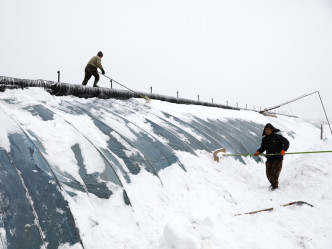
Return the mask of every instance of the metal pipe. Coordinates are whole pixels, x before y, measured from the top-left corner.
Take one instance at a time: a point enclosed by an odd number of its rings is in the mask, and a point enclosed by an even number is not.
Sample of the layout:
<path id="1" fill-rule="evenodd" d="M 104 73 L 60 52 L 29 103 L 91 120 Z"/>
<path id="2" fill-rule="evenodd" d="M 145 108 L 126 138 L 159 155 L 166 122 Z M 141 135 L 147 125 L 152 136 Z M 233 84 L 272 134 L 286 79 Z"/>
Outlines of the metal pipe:
<path id="1" fill-rule="evenodd" d="M 327 121 L 330 129 L 332 135 L 332 130 L 329 122 L 328 117 L 326 113 L 324 105 L 321 97 L 319 91 L 317 91 L 318 94 L 323 108 L 325 115 Z"/>
<path id="2" fill-rule="evenodd" d="M 296 98 L 291 100 L 275 106 L 268 108 L 264 109 L 264 111 L 268 111 L 278 108 L 282 106 L 298 100 L 313 94 L 319 91 L 315 91 L 315 92 L 308 94 L 302 95 Z"/>
<path id="3" fill-rule="evenodd" d="M 332 131 L 331 126 L 329 122 L 328 117 L 326 113 L 324 105 L 321 97 L 319 91 L 316 91 L 308 94 L 302 95 L 296 98 L 291 100 L 278 105 L 273 107 L 267 108 L 260 112 L 261 113 L 272 110 L 278 108 L 282 106 L 298 100 L 311 95 L 317 93 L 318 93 L 320 99 L 321 105 L 322 105 L 325 116 L 330 129 L 332 135 Z"/>

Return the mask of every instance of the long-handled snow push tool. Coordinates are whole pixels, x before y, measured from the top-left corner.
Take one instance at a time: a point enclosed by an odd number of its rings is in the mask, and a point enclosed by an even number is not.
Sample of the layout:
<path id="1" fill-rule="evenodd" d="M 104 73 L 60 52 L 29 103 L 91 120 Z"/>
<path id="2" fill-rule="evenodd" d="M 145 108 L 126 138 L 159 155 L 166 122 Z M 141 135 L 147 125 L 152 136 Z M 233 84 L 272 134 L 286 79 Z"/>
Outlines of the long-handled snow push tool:
<path id="1" fill-rule="evenodd" d="M 146 95 L 142 95 L 131 89 L 127 87 L 113 79 L 109 77 L 104 74 L 98 73 L 100 74 L 109 79 L 110 79 L 111 82 L 114 82 L 129 90 L 130 91 L 134 92 L 135 94 L 139 94 L 138 95 L 146 100 L 146 103 L 150 103 L 151 99 L 147 96 Z"/>
<path id="2" fill-rule="evenodd" d="M 225 154 L 222 154 L 222 156 L 254 156 L 254 154 L 226 154 L 226 153 L 226 149 L 224 148 L 217 150 L 213 153 L 214 160 L 218 162 L 219 162 L 219 157 L 216 155 L 220 152 L 224 152 Z M 289 152 L 284 154 L 287 155 L 304 154 L 308 154 L 325 153 L 332 153 L 332 151 L 310 151 L 308 152 Z M 277 153 L 273 154 L 260 154 L 257 156 L 266 156 L 281 155 L 280 153 Z"/>

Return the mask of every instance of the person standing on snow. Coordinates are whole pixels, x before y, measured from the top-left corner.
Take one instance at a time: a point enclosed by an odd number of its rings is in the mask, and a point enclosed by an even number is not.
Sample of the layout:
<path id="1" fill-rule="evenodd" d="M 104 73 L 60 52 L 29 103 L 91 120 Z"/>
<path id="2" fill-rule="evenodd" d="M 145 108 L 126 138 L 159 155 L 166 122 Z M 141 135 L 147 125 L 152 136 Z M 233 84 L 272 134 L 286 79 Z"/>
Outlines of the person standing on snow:
<path id="1" fill-rule="evenodd" d="M 261 146 L 256 152 L 253 156 L 257 156 L 265 151 L 268 154 L 280 154 L 278 155 L 266 156 L 267 159 L 266 164 L 266 175 L 268 179 L 271 184 L 271 190 L 275 190 L 278 186 L 278 180 L 282 167 L 283 156 L 284 156 L 289 147 L 289 142 L 286 138 L 279 134 L 275 134 L 281 130 L 274 128 L 269 122 L 265 127 L 263 132 L 263 136 Z"/>
<path id="2" fill-rule="evenodd" d="M 102 66 L 101 61 L 102 56 L 103 58 L 103 54 L 100 50 L 97 55 L 92 57 L 85 68 L 85 77 L 82 83 L 82 85 L 87 85 L 88 82 L 92 75 L 94 76 L 95 80 L 93 85 L 94 87 L 98 87 L 97 84 L 99 80 L 99 75 L 97 69 L 99 68 L 104 76 L 105 72 Z"/>

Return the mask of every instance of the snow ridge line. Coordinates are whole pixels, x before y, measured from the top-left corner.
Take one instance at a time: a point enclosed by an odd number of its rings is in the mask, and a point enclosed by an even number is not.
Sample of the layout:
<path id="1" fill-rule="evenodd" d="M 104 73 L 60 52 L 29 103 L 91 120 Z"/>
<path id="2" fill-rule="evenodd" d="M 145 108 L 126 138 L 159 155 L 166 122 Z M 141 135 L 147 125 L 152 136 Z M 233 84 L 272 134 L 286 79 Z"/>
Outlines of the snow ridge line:
<path id="1" fill-rule="evenodd" d="M 57 184 L 59 189 L 59 192 L 63 193 L 63 189 L 61 186 L 60 182 L 57 177 L 55 173 L 50 165 L 42 153 L 39 148 L 34 142 L 30 133 L 30 132 L 23 128 L 24 127 L 23 124 L 22 124 L 12 116 L 10 115 L 8 115 L 8 113 L 0 107 L 0 109 L 10 117 L 19 127 L 23 133 L 29 140 L 37 151 L 49 169 Z M 70 215 L 75 225 L 75 227 L 77 230 L 79 241 L 83 249 L 84 249 L 84 245 L 81 238 L 78 226 L 77 227 L 76 221 L 71 211 L 70 210 Z M 4 150 L 11 162 L 13 162 L 12 161 L 7 152 L 5 148 L 1 147 L 0 148 L 0 149 Z M 87 189 L 84 183 L 83 183 L 86 190 L 87 191 Z M 66 200 L 67 204 L 68 206 L 68 202 Z M 34 202 L 31 199 L 32 203 Z M 87 195 L 88 195 L 88 191 L 87 193 L 86 191 Z"/>
<path id="2" fill-rule="evenodd" d="M 34 204 L 33 200 L 32 200 L 27 187 L 26 186 L 20 171 L 17 168 L 15 164 L 10 156 L 7 152 L 8 151 L 4 150 L 7 156 L 16 172 L 21 182 L 23 187 L 25 190 L 27 199 L 28 199 L 30 206 L 32 209 L 33 214 L 35 217 L 35 224 L 37 227 L 44 246 L 42 247 L 46 249 L 48 244 L 45 240 L 46 237 L 40 225 L 39 219 L 36 211 L 33 204 Z"/>
<path id="3" fill-rule="evenodd" d="M 128 199 L 128 203 L 131 207 L 132 205 L 129 198 L 127 193 L 120 178 L 116 172 L 116 171 L 112 165 L 102 152 L 96 146 L 93 142 L 84 135 L 72 124 L 68 121 L 64 119 L 62 119 L 66 122 L 89 142 L 98 152 L 107 163 L 113 171 L 119 181 L 124 192 L 124 194 L 127 198 Z"/>
<path id="4" fill-rule="evenodd" d="M 102 120 L 97 119 L 95 116 L 85 109 L 79 106 L 76 107 L 78 108 L 88 115 L 90 117 L 95 120 L 97 120 L 104 125 L 109 128 L 110 128 L 110 126 L 102 121 Z M 143 153 L 141 153 L 143 157 L 148 163 L 151 167 L 151 169 L 155 172 L 153 173 L 157 176 L 163 186 L 163 183 L 156 170 L 152 165 L 151 163 L 146 157 Z M 123 136 L 119 134 L 122 139 L 123 139 L 134 148 L 137 149 L 135 145 L 127 139 L 123 137 Z M 71 104 L 72 103 L 68 103 L 70 102 L 64 100 L 67 104 Z"/>
<path id="5" fill-rule="evenodd" d="M 5 243 L 7 246 L 6 239 L 6 233 L 5 229 L 1 228 L 0 226 L 0 233 L 1 247 L 0 249 L 6 249 L 7 247 L 6 245 L 5 247 Z M 4 227 L 4 223 L 3 216 L 1 214 L 3 213 L 0 208 L 1 213 L 0 211 L 0 224 L 3 228 Z M 3 235 L 2 237 L 3 234 L 1 230 L 3 229 L 4 231 L 4 235 L 5 235 L 3 239 Z M 0 150 L 4 150 L 4 148 L 0 147 Z"/>
<path id="6" fill-rule="evenodd" d="M 160 141 L 158 142 L 162 143 L 157 137 L 153 135 L 149 132 L 143 129 L 131 121 L 110 110 L 108 111 L 117 117 L 123 120 L 129 124 L 130 124 L 136 127 L 140 130 L 141 130 L 145 133 L 151 138 L 156 141 Z M 152 144 L 164 157 L 169 163 L 170 165 L 171 163 L 169 159 L 162 150 L 158 146 L 153 143 Z M 186 170 L 183 165 L 179 159 L 180 158 L 177 158 L 179 162 L 183 167 L 184 170 L 186 171 Z M 172 151 L 173 151 L 168 144 L 165 144 L 166 147 Z M 89 111 L 85 109 L 87 113 Z M 172 154 L 175 156 L 173 153 Z M 182 168 L 181 165 L 180 167 Z M 92 113 L 91 115 L 93 115 Z M 90 114 L 90 111 L 89 112 Z"/>

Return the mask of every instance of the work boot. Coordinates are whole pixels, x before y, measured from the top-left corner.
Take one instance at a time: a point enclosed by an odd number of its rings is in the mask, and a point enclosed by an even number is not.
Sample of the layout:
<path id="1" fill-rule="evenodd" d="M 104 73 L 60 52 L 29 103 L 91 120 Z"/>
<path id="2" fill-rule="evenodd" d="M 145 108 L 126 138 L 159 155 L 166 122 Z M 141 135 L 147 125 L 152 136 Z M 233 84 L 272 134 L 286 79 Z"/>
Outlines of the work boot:
<path id="1" fill-rule="evenodd" d="M 96 84 L 94 84 L 93 87 L 100 87 Z"/>
<path id="2" fill-rule="evenodd" d="M 272 186 L 271 184 L 270 189 L 271 191 L 275 191 L 274 190 L 278 189 L 278 186 Z"/>

